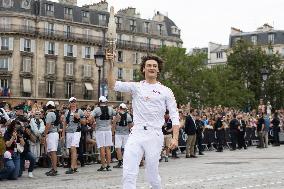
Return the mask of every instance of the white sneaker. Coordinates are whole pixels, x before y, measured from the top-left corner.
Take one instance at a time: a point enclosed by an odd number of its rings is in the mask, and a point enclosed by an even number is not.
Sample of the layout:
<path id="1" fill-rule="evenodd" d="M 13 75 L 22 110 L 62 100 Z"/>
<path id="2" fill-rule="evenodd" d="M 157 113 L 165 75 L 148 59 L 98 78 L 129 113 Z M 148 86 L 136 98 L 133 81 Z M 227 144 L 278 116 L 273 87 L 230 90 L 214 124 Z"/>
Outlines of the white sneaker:
<path id="1" fill-rule="evenodd" d="M 34 177 L 32 172 L 28 172 L 28 176 L 29 178 L 33 178 Z"/>

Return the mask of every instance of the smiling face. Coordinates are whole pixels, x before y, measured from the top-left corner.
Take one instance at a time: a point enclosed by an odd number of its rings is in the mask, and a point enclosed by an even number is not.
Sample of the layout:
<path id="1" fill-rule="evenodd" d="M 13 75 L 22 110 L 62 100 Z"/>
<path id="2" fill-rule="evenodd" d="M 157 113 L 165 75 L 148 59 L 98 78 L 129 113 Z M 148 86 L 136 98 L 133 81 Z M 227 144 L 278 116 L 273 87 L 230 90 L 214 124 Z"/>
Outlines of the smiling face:
<path id="1" fill-rule="evenodd" d="M 146 80 L 149 79 L 156 79 L 159 71 L 158 66 L 158 64 L 156 60 L 147 60 L 145 63 L 145 65 L 143 69 L 143 72 Z"/>

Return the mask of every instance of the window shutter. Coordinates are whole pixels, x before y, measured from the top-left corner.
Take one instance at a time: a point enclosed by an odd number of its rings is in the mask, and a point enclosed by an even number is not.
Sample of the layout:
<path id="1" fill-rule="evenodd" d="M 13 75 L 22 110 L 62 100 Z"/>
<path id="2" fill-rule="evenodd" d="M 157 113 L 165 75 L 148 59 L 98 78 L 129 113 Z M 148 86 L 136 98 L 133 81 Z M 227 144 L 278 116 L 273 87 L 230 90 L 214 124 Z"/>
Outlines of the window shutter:
<path id="1" fill-rule="evenodd" d="M 20 51 L 24 51 L 24 38 L 20 38 Z"/>
<path id="2" fill-rule="evenodd" d="M 67 44 L 64 44 L 64 56 L 67 56 Z"/>
<path id="3" fill-rule="evenodd" d="M 81 50 L 82 56 L 82 58 L 85 58 L 85 46 L 82 46 L 82 52 Z"/>
<path id="4" fill-rule="evenodd" d="M 47 41 L 45 41 L 45 54 L 49 54 L 48 53 L 49 42 Z"/>
<path id="5" fill-rule="evenodd" d="M 88 76 L 91 77 L 92 75 L 92 65 L 88 65 Z"/>
<path id="6" fill-rule="evenodd" d="M 77 45 L 73 45 L 73 57 L 77 57 Z"/>
<path id="7" fill-rule="evenodd" d="M 59 49 L 59 44 L 57 43 L 55 43 L 55 55 L 58 55 Z"/>
<path id="8" fill-rule="evenodd" d="M 13 59 L 12 58 L 8 58 L 8 71 L 12 71 L 13 69 Z"/>
<path id="9" fill-rule="evenodd" d="M 67 33 L 67 25 L 64 25 L 64 32 Z"/>
<path id="10" fill-rule="evenodd" d="M 54 60 L 51 64 L 51 73 L 54 74 L 55 74 L 55 64 Z"/>
<path id="11" fill-rule="evenodd" d="M 94 59 L 94 53 L 95 55 L 94 51 L 94 47 L 91 47 L 91 48 L 90 52 L 91 50 L 90 55 L 90 59 Z"/>
<path id="12" fill-rule="evenodd" d="M 35 40 L 31 40 L 31 52 L 35 52 Z"/>
<path id="13" fill-rule="evenodd" d="M 50 61 L 48 61 L 46 67 L 46 73 L 49 74 L 50 74 L 50 68 L 51 64 Z"/>
<path id="14" fill-rule="evenodd" d="M 73 75 L 73 63 L 70 63 L 70 75 L 74 76 Z"/>
<path id="15" fill-rule="evenodd" d="M 133 81 L 133 69 L 129 69 L 129 80 L 132 81 Z"/>
<path id="16" fill-rule="evenodd" d="M 0 36 L 0 49 L 2 45 L 2 40 Z M 0 23 L 1 25 L 1 21 Z"/>
<path id="17" fill-rule="evenodd" d="M 48 22 L 45 22 L 45 33 L 48 33 Z"/>
<path id="18" fill-rule="evenodd" d="M 13 40 L 15 39 L 13 37 L 9 37 L 9 50 L 13 50 Z M 1 44 L 0 45 L 1 46 Z M 1 40 L 1 39 L 0 39 Z M 1 43 L 1 42 L 0 42 Z"/>

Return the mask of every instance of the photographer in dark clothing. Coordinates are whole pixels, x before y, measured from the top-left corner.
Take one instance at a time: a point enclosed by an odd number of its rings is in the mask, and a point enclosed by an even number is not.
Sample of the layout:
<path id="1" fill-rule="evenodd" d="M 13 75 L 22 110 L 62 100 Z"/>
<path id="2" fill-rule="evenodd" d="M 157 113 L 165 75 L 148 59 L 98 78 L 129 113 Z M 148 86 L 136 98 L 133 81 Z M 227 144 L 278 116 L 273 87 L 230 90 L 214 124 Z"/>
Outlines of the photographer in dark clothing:
<path id="1" fill-rule="evenodd" d="M 217 140 L 218 145 L 217 147 L 217 151 L 215 152 L 223 152 L 223 146 L 225 139 L 225 130 L 223 122 L 222 116 L 223 115 L 219 114 L 217 120 L 215 124 L 215 129 Z"/>
<path id="2" fill-rule="evenodd" d="M 279 124 L 280 126 L 280 120 L 278 116 L 278 114 L 276 111 L 274 114 L 273 120 L 271 122 L 273 126 L 273 136 L 274 140 L 273 142 L 273 146 L 280 146 L 279 135 L 280 129 Z"/>
<path id="3" fill-rule="evenodd" d="M 230 150 L 236 150 L 236 146 L 238 135 L 238 131 L 239 123 L 237 119 L 236 118 L 236 114 L 233 114 L 233 119 L 230 121 L 229 126 L 231 138 L 232 145 L 232 149 Z"/>
<path id="4" fill-rule="evenodd" d="M 239 124 L 238 129 L 238 149 L 243 149 L 241 148 L 247 149 L 245 142 L 245 136 L 246 128 L 246 124 L 242 117 L 241 113 L 239 116 L 238 114 L 238 120 Z"/>
<path id="5" fill-rule="evenodd" d="M 196 134 L 196 142 L 198 147 L 199 153 L 199 155 L 204 155 L 203 151 L 204 151 L 202 144 L 203 142 L 203 133 L 205 126 L 203 121 L 201 121 L 201 119 L 200 115 L 196 115 L 196 119 L 195 121 L 197 129 Z"/>

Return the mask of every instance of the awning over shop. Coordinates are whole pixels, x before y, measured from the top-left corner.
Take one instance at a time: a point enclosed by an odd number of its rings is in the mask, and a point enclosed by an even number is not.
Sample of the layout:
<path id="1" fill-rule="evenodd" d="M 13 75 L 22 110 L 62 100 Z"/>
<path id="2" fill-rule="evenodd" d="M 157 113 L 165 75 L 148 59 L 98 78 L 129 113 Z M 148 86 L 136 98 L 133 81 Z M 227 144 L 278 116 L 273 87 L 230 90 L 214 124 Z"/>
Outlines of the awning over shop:
<path id="1" fill-rule="evenodd" d="M 85 86 L 88 91 L 92 91 L 93 89 L 92 84 L 90 83 L 85 83 Z"/>

